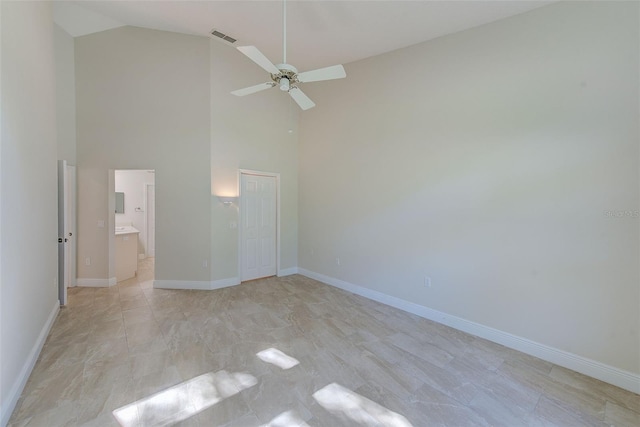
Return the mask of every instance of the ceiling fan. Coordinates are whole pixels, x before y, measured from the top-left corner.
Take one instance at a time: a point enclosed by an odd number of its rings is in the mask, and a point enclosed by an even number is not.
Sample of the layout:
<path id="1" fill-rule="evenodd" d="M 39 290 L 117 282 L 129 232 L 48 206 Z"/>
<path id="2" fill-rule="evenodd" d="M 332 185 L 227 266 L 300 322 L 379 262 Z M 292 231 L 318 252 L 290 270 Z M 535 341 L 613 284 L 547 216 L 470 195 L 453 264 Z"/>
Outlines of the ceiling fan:
<path id="1" fill-rule="evenodd" d="M 275 65 L 254 46 L 239 46 L 237 49 L 265 70 L 270 73 L 271 81 L 230 92 L 237 96 L 244 96 L 277 86 L 283 91 L 286 91 L 300 107 L 303 111 L 315 107 L 315 104 L 299 87 L 299 83 L 304 83 L 336 79 L 347 77 L 343 65 L 336 65 L 305 72 L 299 73 L 295 67 L 287 63 L 286 52 L 286 0 L 283 0 L 283 63 Z"/>

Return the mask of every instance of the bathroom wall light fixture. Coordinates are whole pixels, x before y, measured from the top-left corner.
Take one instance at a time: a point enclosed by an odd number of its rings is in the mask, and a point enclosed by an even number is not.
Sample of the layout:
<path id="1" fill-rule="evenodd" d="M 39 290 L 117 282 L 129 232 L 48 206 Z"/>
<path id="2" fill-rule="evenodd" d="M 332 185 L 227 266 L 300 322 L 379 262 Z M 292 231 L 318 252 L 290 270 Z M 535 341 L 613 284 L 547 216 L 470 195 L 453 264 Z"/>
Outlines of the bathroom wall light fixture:
<path id="1" fill-rule="evenodd" d="M 225 206 L 229 206 L 235 202 L 237 198 L 235 197 L 222 196 L 218 196 L 219 201 L 225 205 Z"/>

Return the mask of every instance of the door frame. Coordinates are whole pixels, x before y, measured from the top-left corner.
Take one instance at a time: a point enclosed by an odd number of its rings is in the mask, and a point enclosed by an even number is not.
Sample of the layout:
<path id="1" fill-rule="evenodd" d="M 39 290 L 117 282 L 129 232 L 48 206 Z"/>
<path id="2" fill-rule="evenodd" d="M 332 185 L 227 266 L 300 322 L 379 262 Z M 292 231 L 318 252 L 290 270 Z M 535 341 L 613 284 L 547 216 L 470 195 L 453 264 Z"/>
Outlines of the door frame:
<path id="1" fill-rule="evenodd" d="M 242 244 L 243 233 L 242 218 L 242 175 L 264 176 L 275 178 L 276 184 L 276 246 L 275 250 L 276 260 L 276 276 L 280 277 L 280 251 L 281 245 L 280 232 L 281 228 L 280 223 L 281 214 L 280 197 L 280 173 L 269 172 L 245 169 L 238 169 L 237 181 L 238 189 L 238 226 L 238 258 L 237 273 L 238 281 L 242 283 L 242 265 L 243 261 Z"/>
<path id="2" fill-rule="evenodd" d="M 67 222 L 65 228 L 69 237 L 66 255 L 69 255 L 66 261 L 66 265 L 68 272 L 67 277 L 68 281 L 67 283 L 68 287 L 77 287 L 77 171 L 76 166 L 67 164 L 65 171 L 67 174 L 67 202 L 65 214 Z"/>
<path id="3" fill-rule="evenodd" d="M 145 238 L 145 258 L 149 257 L 149 241 L 151 233 L 149 231 L 149 207 L 148 201 L 149 187 L 152 186 L 154 187 L 154 203 L 155 201 L 155 178 L 153 184 L 145 183 L 143 191 L 144 195 L 144 200 L 145 212 L 144 216 Z M 155 259 L 155 202 L 153 207 L 154 213 L 154 229 L 153 238 L 154 242 L 153 249 L 153 256 Z"/>

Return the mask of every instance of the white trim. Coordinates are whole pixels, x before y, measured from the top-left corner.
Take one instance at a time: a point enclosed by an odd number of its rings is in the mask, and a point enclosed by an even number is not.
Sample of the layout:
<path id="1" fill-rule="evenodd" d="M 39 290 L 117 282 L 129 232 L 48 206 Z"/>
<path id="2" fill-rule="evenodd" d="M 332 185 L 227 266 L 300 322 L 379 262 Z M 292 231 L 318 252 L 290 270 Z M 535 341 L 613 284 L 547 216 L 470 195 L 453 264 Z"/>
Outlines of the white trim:
<path id="1" fill-rule="evenodd" d="M 581 373 L 635 393 L 640 393 L 640 375 L 571 353 L 477 323 L 423 306 L 370 289 L 302 268 L 298 268 L 298 272 L 305 276 L 344 290 L 454 328 L 491 341 Z"/>
<path id="2" fill-rule="evenodd" d="M 298 268 L 296 267 L 292 267 L 290 268 L 282 269 L 278 271 L 277 276 L 280 277 L 287 276 L 291 275 L 298 274 Z"/>
<path id="3" fill-rule="evenodd" d="M 108 279 L 86 278 L 77 278 L 76 282 L 76 286 L 81 287 L 109 287 L 117 285 L 117 277 L 112 277 Z"/>
<path id="4" fill-rule="evenodd" d="M 262 176 L 274 177 L 276 181 L 276 275 L 280 271 L 281 249 L 281 220 L 280 173 L 276 173 L 244 169 L 238 169 L 238 242 L 238 251 L 237 268 L 238 278 L 242 279 L 242 202 L 242 174 Z"/>
<path id="5" fill-rule="evenodd" d="M 145 253 L 141 255 L 145 257 L 149 252 L 149 241 L 150 237 L 149 228 L 149 219 L 148 217 L 149 213 L 148 198 L 149 190 L 149 186 L 154 186 L 154 201 L 155 199 L 155 170 L 154 172 L 154 180 L 153 184 L 147 182 L 143 184 L 144 210 L 145 208 L 144 215 L 145 245 Z M 153 256 L 155 256 L 155 232 L 154 235 L 154 239 Z M 154 231 L 155 229 L 155 204 L 154 206 Z M 143 257 L 139 259 L 144 259 Z"/>
<path id="6" fill-rule="evenodd" d="M 238 285 L 241 283 L 239 277 L 233 277 L 231 278 L 215 280 L 211 282 L 211 286 L 210 288 L 211 290 L 224 288 L 233 286 Z"/>
<path id="7" fill-rule="evenodd" d="M 153 287 L 157 289 L 166 289 L 189 290 L 212 290 L 224 288 L 240 284 L 240 281 L 238 277 L 229 278 L 210 281 L 195 281 L 173 280 L 154 280 Z"/>
<path id="8" fill-rule="evenodd" d="M 0 420 L 0 425 L 4 426 L 7 425 L 13 411 L 39 356 L 43 346 L 59 311 L 60 307 L 60 301 L 56 300 L 53 308 L 35 343 L 27 357 L 18 377 L 11 388 L 5 399 L 4 395 L 0 410 L 1 415 Z"/>

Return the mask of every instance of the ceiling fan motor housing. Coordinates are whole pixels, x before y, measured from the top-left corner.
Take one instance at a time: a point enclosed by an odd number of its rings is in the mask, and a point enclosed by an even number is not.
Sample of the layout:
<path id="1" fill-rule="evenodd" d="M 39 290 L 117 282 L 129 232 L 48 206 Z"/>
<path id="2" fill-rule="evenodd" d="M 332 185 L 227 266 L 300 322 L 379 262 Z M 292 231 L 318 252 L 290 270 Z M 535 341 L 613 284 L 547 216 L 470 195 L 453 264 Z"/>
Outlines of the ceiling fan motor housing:
<path id="1" fill-rule="evenodd" d="M 271 74 L 272 80 L 279 86 L 282 91 L 288 91 L 295 86 L 292 85 L 298 82 L 297 74 L 297 70 L 294 66 L 287 64 L 277 64 L 276 67 L 280 70 L 280 74 Z M 286 81 L 281 80 L 285 79 Z"/>

